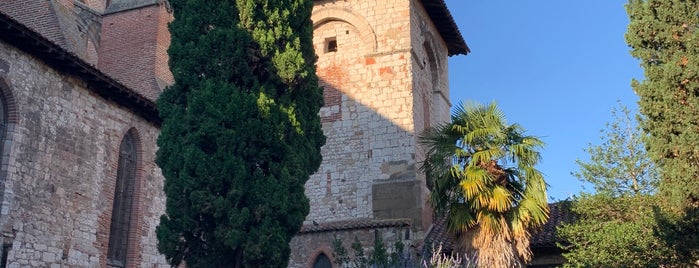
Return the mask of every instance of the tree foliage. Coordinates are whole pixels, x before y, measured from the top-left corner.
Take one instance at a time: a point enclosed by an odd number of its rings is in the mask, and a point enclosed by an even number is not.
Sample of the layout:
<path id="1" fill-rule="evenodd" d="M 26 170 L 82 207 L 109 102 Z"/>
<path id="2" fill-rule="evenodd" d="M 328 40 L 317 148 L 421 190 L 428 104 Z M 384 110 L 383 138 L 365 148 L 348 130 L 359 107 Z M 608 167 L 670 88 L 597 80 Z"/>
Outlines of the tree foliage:
<path id="1" fill-rule="evenodd" d="M 699 8 L 699 0 L 630 0 L 626 7 L 630 21 L 626 36 L 626 41 L 632 49 L 631 54 L 641 61 L 645 78 L 641 81 L 633 80 L 632 85 L 639 97 L 640 112 L 646 117 L 642 122 L 642 128 L 650 134 L 646 143 L 650 156 L 661 170 L 659 192 L 669 203 L 669 210 L 659 211 L 659 220 L 665 225 L 662 230 L 668 240 L 686 262 L 699 262 L 699 236 L 695 231 L 699 225 L 699 184 L 696 180 L 699 176 L 699 19 L 697 12 Z"/>
<path id="2" fill-rule="evenodd" d="M 558 235 L 567 242 L 558 245 L 570 251 L 563 254 L 567 261 L 564 267 L 657 267 L 676 262 L 675 255 L 671 247 L 668 247 L 664 240 L 658 237 L 655 232 L 658 228 L 653 209 L 657 202 L 654 196 L 642 194 L 635 195 L 612 196 L 604 192 L 597 194 L 583 194 L 572 202 L 571 211 L 577 215 L 575 223 L 565 224 L 559 227 Z"/>
<path id="3" fill-rule="evenodd" d="M 653 210 L 661 203 L 652 194 L 656 192 L 658 176 L 657 171 L 645 150 L 643 139 L 645 135 L 634 116 L 627 107 L 621 106 L 612 110 L 612 121 L 606 124 L 606 129 L 602 130 L 601 144 L 596 145 L 590 144 L 586 151 L 591 159 L 587 162 L 576 161 L 581 170 L 572 174 L 579 179 L 592 184 L 595 190 L 593 194 L 583 194 L 573 200 L 571 210 L 577 217 L 576 221 L 559 227 L 558 234 L 567 242 L 559 245 L 570 250 L 564 254 L 567 260 L 566 267 L 655 267 L 675 261 L 674 254 L 664 241 L 655 234 L 659 227 Z"/>
<path id="4" fill-rule="evenodd" d="M 304 196 L 304 184 L 321 163 L 320 147 L 325 143 L 318 114 L 323 99 L 314 70 L 315 59 L 312 44 L 311 0 L 224 0 L 216 1 L 194 0 L 171 0 L 175 18 L 169 27 L 172 39 L 169 51 L 170 66 L 176 83 L 165 90 L 157 102 L 163 122 L 158 144 L 157 162 L 165 176 L 166 212 L 157 228 L 158 248 L 173 266 L 186 261 L 187 267 L 286 267 L 289 257 L 289 241 L 298 232 L 309 209 L 308 199 Z"/>
<path id="5" fill-rule="evenodd" d="M 618 108 L 611 109 L 612 121 L 606 123 L 606 129 L 601 130 L 601 144 L 597 145 L 590 144 L 584 151 L 589 155 L 589 161 L 576 160 L 580 170 L 572 174 L 581 180 L 592 184 L 596 193 L 602 193 L 614 196 L 626 195 L 651 194 L 657 190 L 658 173 L 652 161 L 647 154 L 643 140 L 647 136 L 640 127 L 633 113 L 626 107 L 620 104 Z"/>
<path id="6" fill-rule="evenodd" d="M 547 186 L 542 175 L 535 167 L 541 157 L 537 151 L 543 147 L 543 142 L 535 137 L 525 135 L 522 127 L 517 124 L 507 124 L 504 114 L 495 104 L 465 106 L 461 104 L 454 109 L 450 123 L 429 129 L 420 137 L 420 141 L 427 149 L 426 159 L 421 166 L 427 177 L 432 189 L 430 200 L 438 216 L 447 216 L 448 231 L 454 234 L 460 234 L 461 245 L 468 255 L 476 255 L 478 264 L 483 267 L 521 267 L 531 259 L 531 253 L 529 249 L 529 230 L 542 225 L 548 220 L 548 211 L 546 191 Z"/>
<path id="7" fill-rule="evenodd" d="M 640 60 L 644 71 L 645 79 L 641 81 L 633 80 L 632 85 L 635 91 L 640 97 L 640 112 L 647 118 L 642 121 L 642 127 L 650 134 L 647 140 L 647 144 L 651 158 L 658 164 L 662 171 L 661 192 L 677 204 L 685 206 L 699 199 L 699 185 L 695 182 L 699 174 L 699 32 L 699 17 L 696 12 L 699 8 L 699 1 L 669 0 L 631 0 L 627 6 L 630 22 L 626 36 L 627 43 L 632 47 L 631 54 Z"/>

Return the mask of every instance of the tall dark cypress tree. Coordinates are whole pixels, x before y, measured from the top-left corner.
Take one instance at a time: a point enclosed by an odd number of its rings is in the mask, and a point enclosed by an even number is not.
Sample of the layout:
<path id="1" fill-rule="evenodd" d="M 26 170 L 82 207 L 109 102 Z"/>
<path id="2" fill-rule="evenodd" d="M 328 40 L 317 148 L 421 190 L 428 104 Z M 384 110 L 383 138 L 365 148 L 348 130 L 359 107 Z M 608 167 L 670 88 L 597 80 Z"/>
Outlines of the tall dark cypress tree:
<path id="1" fill-rule="evenodd" d="M 627 6 L 630 22 L 626 36 L 627 43 L 632 47 L 631 54 L 640 60 L 646 78 L 642 81 L 633 81 L 632 85 L 635 91 L 640 97 L 640 111 L 645 117 L 641 125 L 650 135 L 646 143 L 650 155 L 661 170 L 660 194 L 669 201 L 669 209 L 658 215 L 663 227 L 659 231 L 686 262 L 699 262 L 699 0 L 630 0 Z"/>
<path id="2" fill-rule="evenodd" d="M 630 22 L 626 38 L 632 49 L 631 54 L 640 60 L 645 72 L 645 79 L 641 81 L 633 81 L 632 85 L 635 91 L 640 97 L 640 111 L 646 118 L 642 123 L 643 128 L 651 134 L 647 144 L 652 158 L 658 163 L 662 170 L 662 178 L 661 191 L 671 197 L 675 203 L 686 205 L 691 201 L 699 202 L 699 30 L 699 0 L 631 0 L 627 6 Z"/>
<path id="3" fill-rule="evenodd" d="M 170 0 L 176 17 L 170 25 L 172 40 L 169 51 L 171 68 L 176 83 L 164 91 L 157 102 L 163 122 L 158 144 L 157 162 L 165 176 L 166 210 L 157 229 L 158 247 L 172 265 L 185 261 L 188 267 L 286 267 L 290 254 L 289 241 L 298 232 L 309 209 L 308 200 L 304 194 L 304 184 L 321 163 L 320 147 L 325 143 L 318 114 L 323 99 L 315 73 L 315 56 L 312 45 L 311 0 Z"/>

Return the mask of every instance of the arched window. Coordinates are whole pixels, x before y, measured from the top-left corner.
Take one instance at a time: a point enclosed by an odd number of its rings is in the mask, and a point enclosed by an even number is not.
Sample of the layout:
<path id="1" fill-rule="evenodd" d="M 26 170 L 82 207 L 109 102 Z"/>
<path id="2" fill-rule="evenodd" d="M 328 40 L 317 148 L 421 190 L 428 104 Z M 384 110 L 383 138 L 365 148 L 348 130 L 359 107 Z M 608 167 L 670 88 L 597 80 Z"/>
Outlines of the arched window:
<path id="1" fill-rule="evenodd" d="M 112 214 L 111 220 L 107 259 L 109 265 L 113 267 L 125 267 L 127 258 L 129 232 L 131 228 L 134 193 L 136 177 L 136 167 L 137 159 L 135 143 L 133 135 L 130 131 L 125 136 L 122 141 L 119 148 L 119 155 Z"/>
<path id="2" fill-rule="evenodd" d="M 327 255 L 323 254 L 325 253 L 320 253 L 316 258 L 316 259 L 313 265 L 313 268 L 332 268 L 332 265 L 330 260 Z"/>

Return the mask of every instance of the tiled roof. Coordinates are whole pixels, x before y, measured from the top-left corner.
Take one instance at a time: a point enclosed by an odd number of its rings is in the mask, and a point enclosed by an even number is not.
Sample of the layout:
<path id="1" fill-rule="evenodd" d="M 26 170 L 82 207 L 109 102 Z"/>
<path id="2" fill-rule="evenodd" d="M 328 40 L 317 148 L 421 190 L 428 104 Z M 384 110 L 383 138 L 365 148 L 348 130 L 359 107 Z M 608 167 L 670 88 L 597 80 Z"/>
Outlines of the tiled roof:
<path id="1" fill-rule="evenodd" d="M 155 103 L 138 93 L 118 82 L 49 39 L 6 14 L 0 10 L 0 40 L 9 44 L 31 55 L 35 56 L 56 70 L 79 78 L 87 84 L 88 89 L 108 100 L 111 100 L 141 116 L 145 119 L 157 125 L 161 123 Z"/>
<path id="2" fill-rule="evenodd" d="M 0 13 L 3 13 L 30 29 L 34 32 L 38 33 L 55 44 L 65 48 L 66 44 L 57 16 L 53 6 L 52 1 L 22 0 L 4 0 L 0 2 Z"/>
<path id="3" fill-rule="evenodd" d="M 421 0 L 422 3 L 428 14 L 437 28 L 440 34 L 447 44 L 448 52 L 449 56 L 461 54 L 467 55 L 470 51 L 470 50 L 463 38 L 453 17 L 448 9 L 444 0 Z"/>
<path id="4" fill-rule="evenodd" d="M 563 242 L 556 234 L 557 227 L 564 223 L 571 223 L 574 219 L 574 215 L 571 210 L 571 201 L 560 201 L 558 202 L 549 204 L 550 213 L 549 216 L 549 221 L 539 230 L 533 234 L 530 240 L 530 244 L 532 248 L 547 247 L 556 247 L 556 242 Z"/>
<path id="5" fill-rule="evenodd" d="M 310 233 L 334 231 L 365 229 L 381 228 L 394 227 L 410 227 L 412 223 L 411 219 L 404 219 L 376 220 L 369 219 L 331 222 L 304 224 L 299 233 Z"/>
<path id="6" fill-rule="evenodd" d="M 538 248 L 547 248 L 556 247 L 556 242 L 561 242 L 560 238 L 556 235 L 556 227 L 565 222 L 571 222 L 573 219 L 573 214 L 570 210 L 570 201 L 561 201 L 559 202 L 549 204 L 550 213 L 548 222 L 538 230 L 533 233 L 530 239 L 530 243 L 532 250 L 536 250 Z M 426 243 L 434 245 L 442 244 L 442 249 L 447 252 L 452 251 L 456 246 L 454 237 L 448 233 L 446 225 L 447 226 L 446 217 L 443 217 L 436 221 L 425 239 Z"/>

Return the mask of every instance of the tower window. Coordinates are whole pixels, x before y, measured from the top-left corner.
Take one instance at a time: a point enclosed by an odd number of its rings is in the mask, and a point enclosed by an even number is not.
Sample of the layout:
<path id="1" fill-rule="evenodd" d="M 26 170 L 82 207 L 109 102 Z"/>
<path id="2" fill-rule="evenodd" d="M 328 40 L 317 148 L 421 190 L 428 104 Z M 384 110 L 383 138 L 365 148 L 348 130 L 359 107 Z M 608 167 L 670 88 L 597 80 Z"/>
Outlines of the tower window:
<path id="1" fill-rule="evenodd" d="M 338 49 L 336 37 L 332 37 L 330 38 L 326 38 L 325 43 L 325 51 L 326 53 L 333 52 L 337 52 L 337 48 Z"/>

